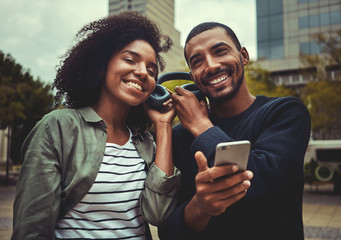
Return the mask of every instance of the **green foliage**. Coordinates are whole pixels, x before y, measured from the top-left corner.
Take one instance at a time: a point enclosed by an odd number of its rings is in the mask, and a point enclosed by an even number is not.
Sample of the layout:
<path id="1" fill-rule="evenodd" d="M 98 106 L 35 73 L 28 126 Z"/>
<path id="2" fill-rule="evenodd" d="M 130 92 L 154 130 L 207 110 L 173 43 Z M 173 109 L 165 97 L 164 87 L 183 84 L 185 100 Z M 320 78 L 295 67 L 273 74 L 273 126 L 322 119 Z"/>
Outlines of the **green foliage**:
<path id="1" fill-rule="evenodd" d="M 320 81 L 318 82 L 312 82 L 308 83 L 304 89 L 302 94 L 304 102 L 307 106 L 311 116 L 312 122 L 312 128 L 313 132 L 322 132 L 321 136 L 327 137 L 327 133 L 331 131 L 334 126 L 341 126 L 341 99 L 340 95 L 341 89 L 341 82 L 329 81 Z"/>
<path id="2" fill-rule="evenodd" d="M 292 90 L 282 85 L 275 85 L 270 79 L 270 72 L 266 70 L 261 68 L 258 64 L 252 61 L 250 61 L 248 65 L 245 67 L 245 71 L 246 79 L 249 91 L 254 95 L 263 95 L 271 97 L 294 96 L 297 94 Z"/>
<path id="3" fill-rule="evenodd" d="M 308 107 L 312 121 L 312 129 L 315 136 L 320 139 L 327 139 L 333 137 L 333 131 L 337 128 L 339 129 L 341 125 L 341 95 L 339 94 L 341 90 L 341 74 L 339 73 L 335 75 L 336 76 L 332 80 L 327 72 L 328 69 L 333 69 L 341 71 L 341 29 L 333 35 L 325 35 L 319 34 L 314 36 L 313 40 L 322 46 L 322 55 L 302 55 L 300 59 L 305 69 L 303 73 L 313 76 L 314 81 L 308 83 L 302 91 L 302 96 L 304 101 Z"/>
<path id="4" fill-rule="evenodd" d="M 21 65 L 16 63 L 14 59 L 10 55 L 6 55 L 0 50 L 0 128 L 3 129 L 7 127 L 12 128 L 11 155 L 13 162 L 17 163 L 19 158 L 19 152 L 22 143 L 25 137 L 35 124 L 44 115 L 52 109 L 53 101 L 53 96 L 51 92 L 51 86 L 43 84 L 39 79 L 35 80 L 33 78 L 28 71 L 25 71 Z"/>

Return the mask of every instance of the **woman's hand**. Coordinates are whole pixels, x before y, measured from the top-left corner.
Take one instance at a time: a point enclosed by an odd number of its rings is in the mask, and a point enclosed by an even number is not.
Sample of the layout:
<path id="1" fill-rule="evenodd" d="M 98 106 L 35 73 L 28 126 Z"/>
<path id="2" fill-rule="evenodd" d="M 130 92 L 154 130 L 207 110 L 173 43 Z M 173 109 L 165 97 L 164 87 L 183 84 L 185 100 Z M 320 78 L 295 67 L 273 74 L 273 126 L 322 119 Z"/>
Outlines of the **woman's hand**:
<path id="1" fill-rule="evenodd" d="M 171 124 L 175 117 L 176 113 L 175 108 L 174 108 L 172 99 L 169 99 L 169 100 L 163 103 L 163 108 L 159 111 L 155 109 L 153 109 L 146 103 L 144 103 L 144 107 L 147 114 L 149 118 L 155 126 L 156 125 L 160 123 L 165 124 L 163 123 L 169 124 L 167 123 Z M 170 93 L 171 94 L 173 93 L 167 89 Z"/>

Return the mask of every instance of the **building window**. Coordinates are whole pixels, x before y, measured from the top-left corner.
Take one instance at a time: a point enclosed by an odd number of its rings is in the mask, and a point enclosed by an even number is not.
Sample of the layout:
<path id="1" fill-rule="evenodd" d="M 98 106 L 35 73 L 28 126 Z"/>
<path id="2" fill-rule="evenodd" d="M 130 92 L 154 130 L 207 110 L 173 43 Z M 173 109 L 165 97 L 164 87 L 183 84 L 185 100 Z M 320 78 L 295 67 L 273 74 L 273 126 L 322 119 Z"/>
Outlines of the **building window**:
<path id="1" fill-rule="evenodd" d="M 320 23 L 322 26 L 325 25 L 329 25 L 330 23 L 330 19 L 329 12 L 324 13 L 320 14 Z"/>
<path id="2" fill-rule="evenodd" d="M 257 53 L 258 59 L 266 59 L 270 58 L 270 48 L 268 43 L 266 42 L 261 42 L 263 43 L 258 43 Z"/>
<path id="3" fill-rule="evenodd" d="M 315 2 L 318 0 L 300 0 L 297 2 L 302 3 Z"/>
<path id="4" fill-rule="evenodd" d="M 312 27 L 318 27 L 320 25 L 319 22 L 319 15 L 310 15 L 309 18 L 309 26 Z"/>
<path id="5" fill-rule="evenodd" d="M 271 42 L 270 57 L 268 58 L 273 59 L 279 59 L 284 57 L 284 53 L 283 40 L 279 40 L 277 41 L 273 41 Z"/>
<path id="6" fill-rule="evenodd" d="M 304 17 L 300 17 L 299 20 L 299 28 L 301 29 L 306 28 L 310 27 L 309 26 L 308 16 L 302 16 Z"/>
<path id="7" fill-rule="evenodd" d="M 270 33 L 271 39 L 282 39 L 283 37 L 283 16 L 281 15 L 277 15 L 279 16 L 272 16 L 270 19 Z"/>
<path id="8" fill-rule="evenodd" d="M 309 54 L 307 55 L 314 54 L 320 54 L 322 50 L 322 46 L 317 43 L 313 41 L 308 41 L 310 42 L 301 42 L 299 48 L 300 46 L 300 54 Z"/>
<path id="9" fill-rule="evenodd" d="M 257 40 L 260 41 L 268 40 L 270 35 L 269 32 L 268 18 L 264 17 L 262 18 L 260 18 L 257 22 Z"/>
<path id="10" fill-rule="evenodd" d="M 335 11 L 330 13 L 331 17 L 331 24 L 336 24 L 341 23 L 341 11 Z"/>
<path id="11" fill-rule="evenodd" d="M 302 29 L 306 28 L 322 26 L 332 24 L 337 24 L 341 23 L 341 11 L 332 11 L 334 12 L 317 14 L 307 16 L 303 16 L 299 18 L 299 28 Z"/>
<path id="12" fill-rule="evenodd" d="M 283 13 L 282 12 L 282 0 L 269 0 L 269 12 L 271 15 L 275 15 Z"/>

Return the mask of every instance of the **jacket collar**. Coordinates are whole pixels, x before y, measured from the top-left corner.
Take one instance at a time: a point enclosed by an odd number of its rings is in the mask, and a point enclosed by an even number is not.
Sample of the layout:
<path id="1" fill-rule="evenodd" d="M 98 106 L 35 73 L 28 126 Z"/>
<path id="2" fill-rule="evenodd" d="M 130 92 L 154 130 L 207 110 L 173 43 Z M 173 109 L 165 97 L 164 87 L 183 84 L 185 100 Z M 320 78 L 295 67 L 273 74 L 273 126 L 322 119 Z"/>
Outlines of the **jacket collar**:
<path id="1" fill-rule="evenodd" d="M 91 106 L 87 106 L 89 107 L 86 107 L 78 109 L 78 110 L 81 114 L 85 120 L 85 121 L 90 122 L 94 122 L 94 123 L 103 121 L 103 120 L 94 110 Z"/>
<path id="2" fill-rule="evenodd" d="M 103 119 L 97 114 L 91 106 L 89 106 L 82 108 L 78 109 L 78 110 L 81 114 L 85 120 L 85 121 L 94 123 L 101 122 L 105 123 Z M 138 140 L 142 142 L 144 141 L 144 137 L 143 136 L 134 126 L 128 126 L 132 133 L 132 137 L 133 141 L 137 141 Z"/>

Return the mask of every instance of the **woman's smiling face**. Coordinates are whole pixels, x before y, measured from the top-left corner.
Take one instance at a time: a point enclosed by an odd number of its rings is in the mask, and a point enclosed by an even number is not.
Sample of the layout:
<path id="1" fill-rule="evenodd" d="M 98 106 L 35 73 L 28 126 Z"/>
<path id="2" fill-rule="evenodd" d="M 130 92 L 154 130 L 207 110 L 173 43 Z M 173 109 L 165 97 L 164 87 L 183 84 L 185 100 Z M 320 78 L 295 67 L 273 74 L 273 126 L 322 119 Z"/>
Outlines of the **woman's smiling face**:
<path id="1" fill-rule="evenodd" d="M 154 89 L 156 84 L 156 78 L 158 70 L 156 60 L 156 55 L 154 50 L 149 43 L 143 40 L 134 40 L 112 56 L 108 64 L 105 80 L 101 93 L 101 98 L 107 98 L 112 101 L 117 101 L 123 104 L 126 104 L 130 106 L 136 106 L 146 101 Z"/>

